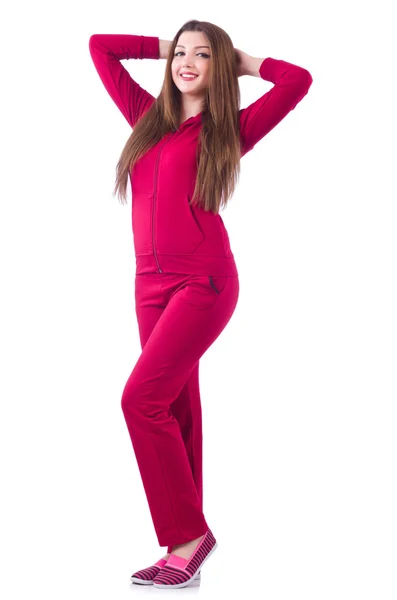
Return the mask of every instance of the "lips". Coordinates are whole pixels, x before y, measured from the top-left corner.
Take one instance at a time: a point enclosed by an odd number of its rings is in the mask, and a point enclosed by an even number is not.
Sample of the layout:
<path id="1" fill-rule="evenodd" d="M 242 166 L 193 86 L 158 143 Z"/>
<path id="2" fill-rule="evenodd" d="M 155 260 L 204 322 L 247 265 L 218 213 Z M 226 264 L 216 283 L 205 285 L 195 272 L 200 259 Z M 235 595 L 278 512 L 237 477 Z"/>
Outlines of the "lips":
<path id="1" fill-rule="evenodd" d="M 187 72 L 184 72 L 180 73 L 181 78 L 183 75 L 187 75 L 194 76 L 189 78 L 192 78 L 190 79 L 198 77 L 198 75 L 193 73 Z"/>

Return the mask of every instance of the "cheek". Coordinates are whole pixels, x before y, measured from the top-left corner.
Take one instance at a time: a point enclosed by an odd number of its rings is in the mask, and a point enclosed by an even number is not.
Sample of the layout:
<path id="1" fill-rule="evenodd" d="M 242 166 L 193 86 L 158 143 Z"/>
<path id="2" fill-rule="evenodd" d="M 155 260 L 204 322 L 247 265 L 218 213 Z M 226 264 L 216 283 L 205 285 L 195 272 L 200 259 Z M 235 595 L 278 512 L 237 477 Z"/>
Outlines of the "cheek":
<path id="1" fill-rule="evenodd" d="M 209 81 L 209 72 L 207 71 L 203 73 L 203 84 L 207 86 Z"/>

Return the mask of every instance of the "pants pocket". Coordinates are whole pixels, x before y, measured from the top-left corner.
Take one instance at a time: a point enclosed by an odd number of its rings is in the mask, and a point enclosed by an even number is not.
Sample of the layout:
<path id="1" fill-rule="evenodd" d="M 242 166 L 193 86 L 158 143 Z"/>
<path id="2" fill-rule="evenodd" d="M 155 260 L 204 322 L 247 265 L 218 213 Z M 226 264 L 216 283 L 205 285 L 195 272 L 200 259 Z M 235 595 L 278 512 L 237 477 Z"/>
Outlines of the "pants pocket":
<path id="1" fill-rule="evenodd" d="M 211 286 L 215 291 L 218 295 L 222 292 L 225 287 L 227 279 L 227 276 L 213 276 L 209 275 L 208 278 L 209 282 Z"/>

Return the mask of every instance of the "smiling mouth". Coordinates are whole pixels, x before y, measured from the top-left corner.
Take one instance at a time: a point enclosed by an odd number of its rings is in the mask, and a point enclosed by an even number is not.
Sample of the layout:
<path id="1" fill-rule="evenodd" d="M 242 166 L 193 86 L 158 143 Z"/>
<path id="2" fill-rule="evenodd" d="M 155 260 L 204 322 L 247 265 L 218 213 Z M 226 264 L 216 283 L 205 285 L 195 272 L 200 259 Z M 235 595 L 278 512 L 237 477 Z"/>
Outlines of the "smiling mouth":
<path id="1" fill-rule="evenodd" d="M 181 75 L 179 77 L 184 81 L 191 81 L 195 80 L 198 76 L 199 75 L 196 75 L 192 77 L 185 77 Z"/>

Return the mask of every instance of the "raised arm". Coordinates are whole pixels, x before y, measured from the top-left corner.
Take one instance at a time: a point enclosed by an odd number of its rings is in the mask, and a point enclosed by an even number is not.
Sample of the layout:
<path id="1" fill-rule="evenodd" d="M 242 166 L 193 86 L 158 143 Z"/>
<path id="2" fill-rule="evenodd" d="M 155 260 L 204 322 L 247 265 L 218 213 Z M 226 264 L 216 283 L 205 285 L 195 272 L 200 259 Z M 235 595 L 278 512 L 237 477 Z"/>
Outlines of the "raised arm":
<path id="1" fill-rule="evenodd" d="M 292 111 L 307 93 L 313 81 L 311 74 L 306 69 L 285 61 L 272 58 L 259 59 L 246 55 L 243 74 L 260 76 L 264 80 L 269 81 L 275 84 L 269 91 L 245 108 L 239 111 L 240 119 L 240 136 L 242 144 L 242 156 L 249 151 L 291 111 Z"/>
<path id="2" fill-rule="evenodd" d="M 119 34 L 94 34 L 89 39 L 89 50 L 95 67 L 107 91 L 132 128 L 136 122 L 150 106 L 155 99 L 149 92 L 141 87 L 131 76 L 120 61 L 124 59 L 160 59 L 159 38 L 155 36 L 150 36 Z"/>

